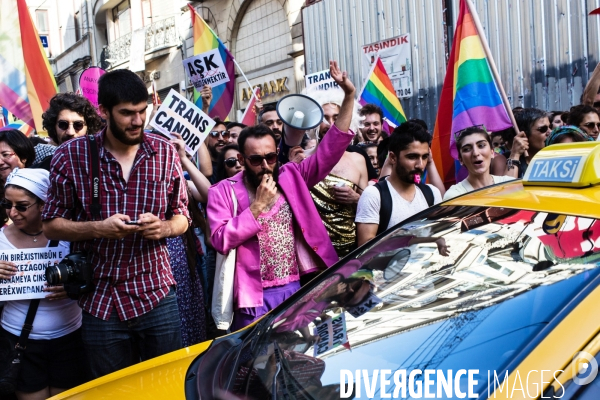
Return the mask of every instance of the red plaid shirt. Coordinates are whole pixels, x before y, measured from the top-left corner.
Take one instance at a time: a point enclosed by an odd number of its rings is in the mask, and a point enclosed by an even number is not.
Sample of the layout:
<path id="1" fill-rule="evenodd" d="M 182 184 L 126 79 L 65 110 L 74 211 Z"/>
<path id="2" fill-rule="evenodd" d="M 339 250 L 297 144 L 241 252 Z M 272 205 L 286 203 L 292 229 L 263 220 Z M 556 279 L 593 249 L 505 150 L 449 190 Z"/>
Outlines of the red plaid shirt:
<path id="1" fill-rule="evenodd" d="M 109 320 L 113 304 L 121 320 L 127 320 L 149 312 L 167 295 L 170 286 L 175 284 L 170 266 L 166 240 L 149 240 L 136 233 L 119 240 L 105 238 L 74 242 L 74 251 L 86 251 L 94 268 L 95 290 L 80 297 L 79 303 L 83 310 L 98 318 Z M 187 189 L 179 158 L 175 149 L 168 141 L 156 135 L 147 134 L 136 155 L 128 182 L 123 179 L 121 165 L 103 146 L 104 130 L 96 135 L 99 150 L 101 197 L 101 220 L 118 213 L 127 215 L 135 221 L 141 213 L 151 213 L 163 220 L 170 205 L 173 215 L 184 215 L 190 220 L 187 207 Z M 88 150 L 89 143 L 84 136 L 67 142 L 57 149 L 52 160 L 50 176 L 51 184 L 43 214 L 44 220 L 60 217 L 75 221 L 94 221 L 90 208 L 92 200 L 91 191 L 91 163 Z"/>

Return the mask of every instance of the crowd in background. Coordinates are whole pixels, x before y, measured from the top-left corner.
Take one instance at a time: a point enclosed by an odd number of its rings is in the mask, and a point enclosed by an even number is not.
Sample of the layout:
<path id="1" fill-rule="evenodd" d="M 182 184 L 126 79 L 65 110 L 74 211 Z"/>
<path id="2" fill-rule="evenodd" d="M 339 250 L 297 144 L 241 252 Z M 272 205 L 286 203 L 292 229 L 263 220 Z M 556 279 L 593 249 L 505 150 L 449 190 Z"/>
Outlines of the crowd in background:
<path id="1" fill-rule="evenodd" d="M 72 301 L 58 286 L 47 286 L 48 296 L 41 304 L 17 390 L 18 398 L 43 398 L 134 363 L 227 333 L 216 325 L 211 312 L 219 255 L 235 255 L 233 318 L 229 330 L 243 328 L 283 302 L 314 276 L 390 227 L 438 202 L 484 187 L 522 177 L 535 154 L 552 144 L 597 140 L 600 129 L 600 73 L 597 67 L 581 102 L 567 111 L 545 111 L 533 108 L 513 108 L 518 128 L 489 133 L 484 126 L 474 126 L 456 133 L 456 143 L 461 169 L 459 182 L 447 189 L 431 157 L 431 131 L 425 122 L 414 118 L 387 132 L 382 110 L 376 104 L 355 105 L 355 87 L 333 61 L 330 73 L 343 92 L 314 96 L 323 109 L 324 119 L 317 129 L 297 134 L 288 133 L 273 104 L 257 104 L 257 124 L 250 126 L 215 118 L 216 123 L 195 156 L 187 155 L 181 136 L 166 137 L 144 126 L 147 95 L 144 83 L 133 73 L 114 71 L 102 77 L 99 90 L 100 114 L 85 98 L 73 93 L 58 93 L 42 116 L 50 141 L 15 130 L 0 130 L 0 218 L 5 226 L 0 233 L 0 250 L 62 246 L 69 249 L 69 242 L 79 244 L 90 253 L 97 287 L 92 292 Z M 88 135 L 96 135 L 99 146 L 102 193 L 102 218 L 96 218 L 90 213 Z M 14 342 L 19 335 L 30 301 L 11 301 L 3 304 L 2 334 Z M 147 344 L 156 320 L 164 320 L 170 313 L 168 333 Z M 9 279 L 16 273 L 13 263 L 0 261 L 0 279 Z M 205 109 L 212 101 L 212 91 L 206 86 L 201 92 Z M 103 333 L 109 324 L 113 348 L 107 345 Z M 127 321 L 137 321 L 137 328 L 122 328 Z M 102 225 L 82 225 L 92 221 Z"/>

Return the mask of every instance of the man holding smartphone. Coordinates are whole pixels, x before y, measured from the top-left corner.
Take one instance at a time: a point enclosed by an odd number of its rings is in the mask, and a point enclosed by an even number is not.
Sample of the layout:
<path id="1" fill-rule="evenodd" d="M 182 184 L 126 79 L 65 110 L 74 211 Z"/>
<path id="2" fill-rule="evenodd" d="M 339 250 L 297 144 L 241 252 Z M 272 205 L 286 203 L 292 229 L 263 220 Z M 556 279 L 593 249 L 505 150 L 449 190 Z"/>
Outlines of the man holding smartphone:
<path id="1" fill-rule="evenodd" d="M 92 210 L 92 160 L 88 137 L 75 138 L 56 150 L 51 165 L 51 185 L 43 214 L 44 233 L 49 238 L 73 242 L 73 250 L 85 252 L 87 259 L 94 267 L 94 290 L 81 296 L 78 301 L 83 310 L 82 334 L 92 377 L 96 378 L 131 365 L 181 348 L 180 321 L 174 288 L 175 282 L 171 271 L 165 238 L 182 235 L 189 226 L 186 185 L 177 152 L 168 140 L 157 135 L 144 133 L 147 92 L 145 85 L 136 74 L 128 70 L 115 70 L 100 77 L 98 98 L 101 113 L 108 126 L 94 136 L 98 145 L 100 204 L 99 218 Z"/>

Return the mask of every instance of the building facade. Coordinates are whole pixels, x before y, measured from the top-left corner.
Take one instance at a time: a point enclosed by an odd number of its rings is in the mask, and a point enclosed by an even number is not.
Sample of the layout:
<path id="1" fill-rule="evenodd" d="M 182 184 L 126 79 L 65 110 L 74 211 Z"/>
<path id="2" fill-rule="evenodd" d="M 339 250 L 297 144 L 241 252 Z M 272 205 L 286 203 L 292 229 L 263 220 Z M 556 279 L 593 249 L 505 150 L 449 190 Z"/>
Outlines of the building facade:
<path id="1" fill-rule="evenodd" d="M 30 10 L 40 35 L 48 44 L 48 55 L 61 92 L 76 91 L 79 87 L 79 77 L 84 69 L 93 65 L 108 70 L 125 68 L 134 70 L 146 83 L 151 92 L 152 81 L 162 99 L 172 89 L 185 92 L 191 98 L 192 88 L 184 70 L 182 61 L 193 55 L 193 36 L 188 1 L 176 0 L 76 0 L 64 2 L 57 0 L 28 0 Z M 208 0 L 189 2 L 193 6 L 230 50 L 238 63 L 236 70 L 236 95 L 233 109 L 229 116 L 232 120 L 240 117 L 248 102 L 251 91 L 249 85 L 260 86 L 264 104 L 275 102 L 285 95 L 302 91 L 304 79 L 304 67 L 301 12 L 304 0 Z"/>

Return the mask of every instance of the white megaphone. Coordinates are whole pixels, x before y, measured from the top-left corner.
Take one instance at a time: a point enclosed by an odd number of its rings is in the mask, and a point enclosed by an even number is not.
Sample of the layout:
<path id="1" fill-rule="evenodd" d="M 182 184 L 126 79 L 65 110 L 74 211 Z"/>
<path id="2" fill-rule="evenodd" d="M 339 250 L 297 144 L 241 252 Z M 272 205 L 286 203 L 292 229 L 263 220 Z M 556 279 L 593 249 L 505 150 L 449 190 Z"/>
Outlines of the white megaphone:
<path id="1" fill-rule="evenodd" d="M 286 144 L 291 147 L 299 145 L 306 131 L 315 128 L 321 124 L 324 115 L 321 107 L 313 98 L 300 94 L 290 94 L 279 100 L 276 106 L 276 110 L 279 117 L 285 125 L 285 135 L 284 139 Z"/>

